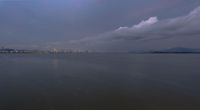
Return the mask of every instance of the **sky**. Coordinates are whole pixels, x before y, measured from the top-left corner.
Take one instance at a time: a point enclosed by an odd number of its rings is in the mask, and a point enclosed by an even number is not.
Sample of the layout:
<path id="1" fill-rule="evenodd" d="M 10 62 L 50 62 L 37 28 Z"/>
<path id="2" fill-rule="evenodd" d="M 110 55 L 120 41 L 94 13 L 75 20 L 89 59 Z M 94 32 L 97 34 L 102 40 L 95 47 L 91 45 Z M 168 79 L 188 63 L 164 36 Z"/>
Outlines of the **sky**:
<path id="1" fill-rule="evenodd" d="M 13 48 L 32 49 L 50 49 L 54 48 L 63 49 L 89 50 L 96 51 L 124 51 L 145 50 L 162 49 L 166 48 L 177 47 L 200 48 L 200 21 L 198 20 L 200 17 L 200 0 L 123 0 L 0 0 L 0 46 Z"/>

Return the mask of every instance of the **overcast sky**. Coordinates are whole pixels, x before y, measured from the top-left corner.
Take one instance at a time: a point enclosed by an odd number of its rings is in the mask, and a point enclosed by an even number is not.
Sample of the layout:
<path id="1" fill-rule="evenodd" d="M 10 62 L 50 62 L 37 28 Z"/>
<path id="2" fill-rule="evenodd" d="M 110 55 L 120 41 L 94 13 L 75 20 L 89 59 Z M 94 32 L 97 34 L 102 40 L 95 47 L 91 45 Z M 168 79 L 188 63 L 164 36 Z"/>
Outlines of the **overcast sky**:
<path id="1" fill-rule="evenodd" d="M 161 48 L 180 47 L 187 47 L 200 48 L 200 34 L 198 28 L 200 28 L 200 21 L 198 20 L 200 13 L 198 8 L 200 5 L 200 0 L 126 0 L 0 0 L 0 46 L 3 46 L 15 48 L 33 48 L 37 49 L 59 48 L 65 48 L 86 49 L 106 51 L 121 51 L 153 49 Z"/>

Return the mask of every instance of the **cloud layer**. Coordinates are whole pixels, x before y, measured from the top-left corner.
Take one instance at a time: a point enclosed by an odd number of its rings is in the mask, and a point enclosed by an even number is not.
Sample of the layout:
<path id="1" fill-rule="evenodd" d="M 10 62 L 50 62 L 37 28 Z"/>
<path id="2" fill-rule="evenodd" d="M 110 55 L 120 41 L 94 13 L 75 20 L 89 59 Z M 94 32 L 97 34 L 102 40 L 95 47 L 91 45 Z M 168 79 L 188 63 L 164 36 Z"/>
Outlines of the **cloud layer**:
<path id="1" fill-rule="evenodd" d="M 74 41 L 67 42 L 67 46 L 71 48 L 87 50 L 100 51 L 125 51 L 142 50 L 157 49 L 164 48 L 168 48 L 176 46 L 189 47 L 194 47 L 199 48 L 200 46 L 199 41 L 200 43 L 200 7 L 198 7 L 191 12 L 187 15 L 175 18 L 170 19 L 160 20 L 159 21 L 157 17 L 151 17 L 147 20 L 143 21 L 138 24 L 134 25 L 131 27 L 121 27 L 111 32 L 106 33 L 95 37 L 90 37 Z"/>

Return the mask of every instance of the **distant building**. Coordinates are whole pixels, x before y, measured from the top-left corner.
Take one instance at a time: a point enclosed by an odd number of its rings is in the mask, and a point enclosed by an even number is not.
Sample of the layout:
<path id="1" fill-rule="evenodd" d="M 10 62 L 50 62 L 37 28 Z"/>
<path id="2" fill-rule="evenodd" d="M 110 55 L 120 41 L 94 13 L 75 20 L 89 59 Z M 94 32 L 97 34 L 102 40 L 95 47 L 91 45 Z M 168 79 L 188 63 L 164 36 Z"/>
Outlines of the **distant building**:
<path id="1" fill-rule="evenodd" d="M 5 48 L 3 46 L 0 50 L 0 53 L 33 53 L 33 51 L 29 50 L 21 50 L 15 49 Z"/>

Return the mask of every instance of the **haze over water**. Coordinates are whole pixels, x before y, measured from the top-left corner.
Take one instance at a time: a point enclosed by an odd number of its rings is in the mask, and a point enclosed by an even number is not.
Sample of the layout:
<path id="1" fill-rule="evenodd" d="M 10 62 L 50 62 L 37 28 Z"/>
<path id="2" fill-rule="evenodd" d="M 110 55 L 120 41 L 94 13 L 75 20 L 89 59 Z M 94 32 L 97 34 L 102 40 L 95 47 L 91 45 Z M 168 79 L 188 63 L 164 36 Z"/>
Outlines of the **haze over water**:
<path id="1" fill-rule="evenodd" d="M 58 55 L 42 54 L 26 54 L 28 55 L 12 54 L 8 55 L 2 54 L 0 56 L 0 109 L 3 110 L 196 110 L 200 109 L 200 73 L 199 75 L 200 69 L 199 67 L 200 63 L 200 55 L 196 54 L 136 54 L 62 54 Z"/>

